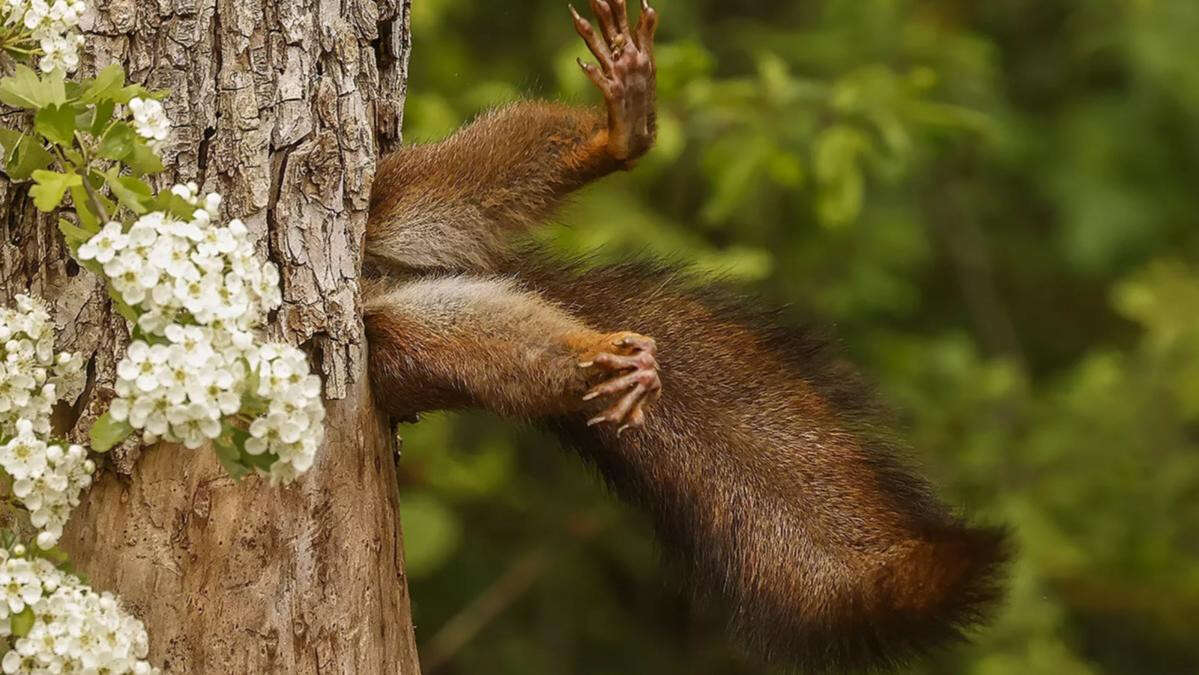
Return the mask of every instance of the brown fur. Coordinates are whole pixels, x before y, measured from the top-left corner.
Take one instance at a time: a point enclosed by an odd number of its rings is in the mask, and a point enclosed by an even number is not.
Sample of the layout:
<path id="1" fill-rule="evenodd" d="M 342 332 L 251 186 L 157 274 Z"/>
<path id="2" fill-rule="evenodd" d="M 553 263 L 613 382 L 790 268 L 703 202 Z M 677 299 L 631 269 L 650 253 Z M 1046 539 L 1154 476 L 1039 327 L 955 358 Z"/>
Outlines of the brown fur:
<path id="1" fill-rule="evenodd" d="M 651 514 L 662 542 L 698 596 L 727 606 L 732 627 L 762 658 L 780 658 L 808 668 L 887 666 L 955 638 L 999 596 L 998 576 L 1007 555 L 1002 531 L 968 526 L 933 497 L 925 483 L 904 467 L 887 434 L 878 429 L 871 399 L 854 372 L 808 331 L 780 327 L 772 313 L 746 310 L 758 302 L 649 263 L 595 269 L 511 249 L 508 235 L 541 220 L 572 188 L 622 165 L 606 155 L 599 116 L 544 104 L 521 104 L 486 117 L 441 144 L 407 149 L 385 160 L 373 197 L 367 251 L 387 277 L 365 287 L 372 378 L 381 403 L 396 416 L 424 410 L 475 406 L 547 424 L 595 466 L 618 494 Z M 582 395 L 595 380 L 576 363 L 624 328 L 656 337 L 663 390 L 644 427 L 619 436 L 613 428 L 586 426 L 600 402 L 583 403 Z"/>
<path id="2" fill-rule="evenodd" d="M 961 627 L 979 619 L 1000 593 L 999 577 L 1007 552 L 1002 530 L 968 527 L 934 498 L 925 483 L 905 468 L 889 435 L 873 426 L 878 417 L 867 388 L 826 343 L 804 330 L 782 328 L 770 313 L 745 310 L 761 303 L 717 287 L 697 284 L 667 267 L 641 264 L 594 268 L 534 262 L 528 254 L 515 257 L 505 269 L 552 301 L 604 331 L 612 319 L 658 338 L 664 396 L 651 411 L 645 429 L 619 438 L 609 430 L 589 430 L 575 417 L 555 417 L 549 425 L 597 467 L 618 494 L 651 513 L 668 554 L 684 571 L 695 593 L 730 608 L 733 628 L 765 658 L 782 658 L 812 669 L 892 664 L 959 636 Z"/>
<path id="3" fill-rule="evenodd" d="M 598 375 L 579 367 L 580 362 L 603 350 L 613 337 L 593 330 L 538 295 L 505 278 L 473 275 L 436 275 L 413 278 L 403 283 L 375 280 L 366 284 L 366 329 L 371 348 L 371 375 L 386 411 L 400 419 L 426 410 L 477 407 L 527 419 L 590 410 L 601 404 L 586 405 L 582 398 Z"/>
<path id="4" fill-rule="evenodd" d="M 404 223 L 404 227 L 370 228 L 367 234 L 367 255 L 394 269 L 485 271 L 493 267 L 495 254 L 504 250 L 508 232 L 542 223 L 567 194 L 589 181 L 620 168 L 621 164 L 602 151 L 608 139 L 601 111 L 548 103 L 527 103 L 494 110 L 440 143 L 407 147 L 381 160 L 375 184 L 387 187 L 372 192 L 371 221 Z"/>

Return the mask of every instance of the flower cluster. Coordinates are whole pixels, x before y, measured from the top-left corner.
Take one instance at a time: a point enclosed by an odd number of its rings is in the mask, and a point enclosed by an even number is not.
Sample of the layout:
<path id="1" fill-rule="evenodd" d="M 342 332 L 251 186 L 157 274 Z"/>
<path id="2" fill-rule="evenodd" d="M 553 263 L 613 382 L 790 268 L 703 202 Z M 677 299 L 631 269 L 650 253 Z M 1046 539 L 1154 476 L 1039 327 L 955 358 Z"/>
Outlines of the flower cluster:
<path id="1" fill-rule="evenodd" d="M 73 71 L 79 66 L 79 49 L 84 40 L 78 29 L 80 16 L 86 11 L 86 4 L 80 0 L 55 0 L 51 3 L 44 0 L 5 0 L 6 24 L 22 26 L 40 47 L 42 55 L 39 64 L 41 70 L 48 73 L 56 70 Z"/>
<path id="2" fill-rule="evenodd" d="M 147 140 L 148 145 L 156 152 L 160 152 L 169 136 L 171 126 L 171 122 L 159 100 L 151 99 L 133 98 L 128 105 L 133 117 L 133 127 L 139 135 Z"/>
<path id="3" fill-rule="evenodd" d="M 267 313 L 281 304 L 278 270 L 273 264 L 258 260 L 243 222 L 235 219 L 223 227 L 213 226 L 221 201 L 219 195 L 210 194 L 201 205 L 193 185 L 174 187 L 175 194 L 197 205 L 191 220 L 180 220 L 162 212 L 152 212 L 141 217 L 126 231 L 120 223 L 110 223 L 78 249 L 80 260 L 97 262 L 125 302 L 139 311 L 139 325 L 144 332 L 163 337 L 167 326 L 177 323 L 196 323 L 232 333 L 243 333 L 262 324 Z"/>
<path id="4" fill-rule="evenodd" d="M 319 378 L 310 374 L 304 354 L 290 347 L 259 344 L 254 332 L 281 303 L 278 268 L 257 258 L 245 226 L 236 219 L 221 227 L 214 223 L 221 203 L 220 195 L 210 194 L 201 201 L 195 184 L 173 188 L 174 195 L 196 207 L 189 221 L 156 211 L 143 216 L 126 230 L 120 223 L 110 223 L 78 248 L 79 259 L 99 265 L 121 299 L 135 311 L 140 334 L 118 366 L 117 395 L 109 411 L 112 418 L 142 432 L 147 444 L 162 439 L 196 448 L 223 435 L 231 422 L 241 422 L 250 432 L 243 449 L 274 482 L 289 482 L 310 468 L 323 435 Z"/>
<path id="5" fill-rule="evenodd" d="M 68 445 L 48 444 L 34 435 L 32 424 L 26 419 L 17 423 L 18 434 L 0 448 L 0 467 L 13 480 L 12 493 L 30 513 L 31 523 L 41 530 L 37 538 L 38 547 L 48 550 L 57 543 L 73 508 L 79 504 L 80 493 L 91 484 L 95 465 L 87 456 L 85 449 L 79 445 Z"/>
<path id="6" fill-rule="evenodd" d="M 134 341 L 118 366 L 117 395 L 109 411 L 115 420 L 128 422 L 133 428 L 145 431 L 143 441 L 151 444 L 161 438 L 195 449 L 219 436 L 222 430 L 221 418 L 238 413 L 241 407 L 241 392 L 239 387 L 245 378 L 246 370 L 240 349 L 228 340 L 228 334 L 205 327 L 171 324 L 167 329 L 171 336 L 170 344 L 153 344 L 140 340 Z"/>
<path id="7" fill-rule="evenodd" d="M 255 456 L 268 453 L 280 458 L 270 466 L 271 483 L 289 483 L 313 466 L 316 451 L 323 440 L 325 411 L 320 398 L 321 384 L 318 377 L 310 374 L 305 353 L 288 345 L 267 344 L 249 354 L 249 363 L 257 378 L 257 386 L 252 393 L 265 404 L 266 410 L 249 425 L 250 437 L 245 444 L 246 451 Z"/>
<path id="8" fill-rule="evenodd" d="M 17 422 L 22 419 L 30 421 L 35 432 L 45 434 L 50 432 L 52 405 L 59 400 L 74 400 L 83 389 L 83 360 L 80 354 L 54 353 L 54 329 L 48 312 L 40 301 L 22 295 L 16 297 L 16 309 L 0 308 L 0 439 L 16 434 Z"/>
<path id="9" fill-rule="evenodd" d="M 11 647 L 0 660 L 4 673 L 59 673 L 66 672 L 149 673 L 156 672 L 145 659 L 148 652 L 148 637 L 143 624 L 122 609 L 116 598 L 108 593 L 97 594 L 76 577 L 57 568 L 45 559 L 27 557 L 23 546 L 17 545 L 10 551 L 0 547 L 0 635 L 6 636 Z"/>

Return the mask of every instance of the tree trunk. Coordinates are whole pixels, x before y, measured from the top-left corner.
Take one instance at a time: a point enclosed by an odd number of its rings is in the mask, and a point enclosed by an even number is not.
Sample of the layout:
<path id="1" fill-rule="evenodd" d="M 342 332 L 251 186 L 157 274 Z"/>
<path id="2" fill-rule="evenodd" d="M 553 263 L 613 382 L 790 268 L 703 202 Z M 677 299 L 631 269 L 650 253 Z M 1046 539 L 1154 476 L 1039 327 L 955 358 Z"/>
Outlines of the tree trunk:
<path id="1" fill-rule="evenodd" d="M 144 450 L 125 446 L 114 453 L 67 529 L 62 542 L 95 588 L 114 591 L 146 624 L 151 637 L 151 662 L 171 672 L 271 672 L 418 673 L 397 512 L 394 440 L 370 396 L 357 286 L 371 184 L 379 151 L 398 142 L 408 51 L 408 0 L 93 0 L 82 75 L 115 60 L 124 63 L 132 79 L 171 92 L 165 103 L 176 129 L 164 160 L 169 169 L 157 187 L 190 180 L 224 195 L 226 216 L 242 218 L 283 274 L 284 304 L 271 328 L 272 337 L 306 347 L 326 384 L 327 439 L 311 472 L 290 488 L 272 488 L 255 477 L 236 483 L 222 471 L 212 452 L 164 445 Z M 91 385 L 79 407 L 78 434 L 103 410 L 105 387 L 113 382 L 116 353 L 129 340 L 124 322 L 112 313 L 98 280 L 69 262 L 51 219 L 35 216 L 23 186 L 1 185 L 0 190 L 2 289 L 5 298 L 27 290 L 50 300 L 63 333 L 59 346 L 92 356 Z"/>

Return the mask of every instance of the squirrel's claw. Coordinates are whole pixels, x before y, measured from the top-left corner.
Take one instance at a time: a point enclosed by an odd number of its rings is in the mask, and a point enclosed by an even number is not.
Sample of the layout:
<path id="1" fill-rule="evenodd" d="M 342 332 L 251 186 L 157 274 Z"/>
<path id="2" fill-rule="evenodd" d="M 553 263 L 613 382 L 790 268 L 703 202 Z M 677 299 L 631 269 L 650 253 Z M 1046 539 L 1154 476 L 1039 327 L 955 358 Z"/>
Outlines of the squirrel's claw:
<path id="1" fill-rule="evenodd" d="M 626 375 L 621 376 L 597 386 L 591 390 L 583 397 L 583 401 L 590 401 L 600 396 L 617 394 L 634 388 L 638 385 L 642 385 L 649 389 L 654 388 L 655 391 L 661 387 L 656 371 L 640 369 Z"/>
<path id="2" fill-rule="evenodd" d="M 618 435 L 629 429 L 645 425 L 645 408 L 658 399 L 662 388 L 656 356 L 656 344 L 652 338 L 630 333 L 621 333 L 608 343 L 625 353 L 602 352 L 594 355 L 591 359 L 579 364 L 582 368 L 600 367 L 620 374 L 594 387 L 584 395 L 583 400 L 590 401 L 603 396 L 621 396 L 618 400 L 599 415 L 588 420 L 588 427 L 603 423 L 619 424 Z"/>
<path id="3" fill-rule="evenodd" d="M 626 0 L 608 0 L 613 15 L 615 19 L 615 28 L 618 34 L 631 43 L 633 41 L 627 17 L 627 11 Z"/>
<path id="4" fill-rule="evenodd" d="M 572 5 L 570 9 L 576 30 L 606 73 L 612 73 L 612 60 L 608 47 L 596 32 L 591 23 L 581 16 Z M 579 59 L 580 64 L 588 74 L 592 75 L 587 66 Z M 598 87 L 599 83 L 596 77 L 592 77 Z M 590 70 L 596 70 L 594 66 L 590 66 Z"/>
<path id="5" fill-rule="evenodd" d="M 589 0 L 592 11 L 596 15 L 600 29 L 608 45 L 613 46 L 619 34 L 614 21 L 614 15 L 616 14 L 611 6 L 604 0 Z"/>
<path id="6" fill-rule="evenodd" d="M 658 24 L 658 15 L 656 10 L 649 5 L 648 0 L 642 0 L 642 11 L 636 29 L 635 35 L 638 46 L 646 52 L 652 60 L 654 38 Z"/>

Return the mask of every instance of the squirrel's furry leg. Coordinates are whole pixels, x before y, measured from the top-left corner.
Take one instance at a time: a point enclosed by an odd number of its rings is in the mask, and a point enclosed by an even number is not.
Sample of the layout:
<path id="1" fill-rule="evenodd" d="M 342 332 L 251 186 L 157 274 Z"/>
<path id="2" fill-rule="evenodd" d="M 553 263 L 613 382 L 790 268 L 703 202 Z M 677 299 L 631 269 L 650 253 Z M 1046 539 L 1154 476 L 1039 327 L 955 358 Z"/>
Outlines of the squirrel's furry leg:
<path id="1" fill-rule="evenodd" d="M 381 159 L 372 194 L 366 248 L 369 256 L 382 266 L 407 270 L 490 271 L 497 256 L 507 249 L 508 235 L 545 222 L 567 195 L 585 183 L 619 168 L 618 162 L 606 154 L 606 122 L 601 110 L 538 102 L 522 102 L 491 111 L 441 142 L 406 147 Z"/>
<path id="2" fill-rule="evenodd" d="M 426 410 L 476 407 L 513 417 L 538 418 L 548 415 L 574 415 L 585 424 L 611 424 L 617 429 L 644 424 L 644 408 L 656 399 L 660 386 L 652 339 L 626 332 L 601 333 L 509 279 L 461 275 L 407 280 L 372 280 L 364 287 L 366 331 L 370 345 L 371 374 L 378 399 L 388 413 L 401 419 Z"/>

